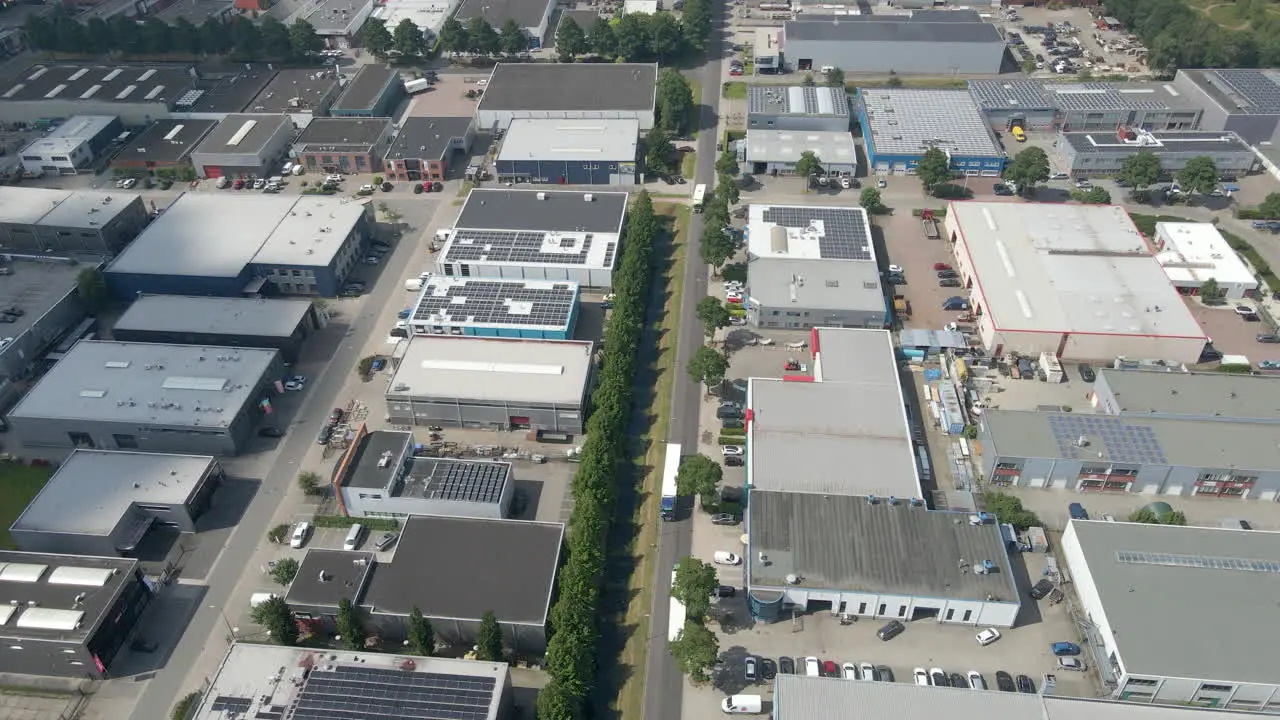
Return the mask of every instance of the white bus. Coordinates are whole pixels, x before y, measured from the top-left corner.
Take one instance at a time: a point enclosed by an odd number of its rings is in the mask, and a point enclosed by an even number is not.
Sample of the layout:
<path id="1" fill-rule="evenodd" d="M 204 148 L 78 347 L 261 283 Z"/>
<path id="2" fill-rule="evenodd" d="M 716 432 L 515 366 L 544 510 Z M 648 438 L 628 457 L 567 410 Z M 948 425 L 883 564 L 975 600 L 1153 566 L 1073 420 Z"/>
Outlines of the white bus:
<path id="1" fill-rule="evenodd" d="M 669 642 L 674 642 L 679 636 L 685 623 L 686 617 L 686 609 L 682 602 L 672 595 L 670 601 L 669 623 L 668 638 Z M 676 571 L 673 567 L 672 574 L 671 589 L 674 589 L 676 577 Z"/>
<path id="2" fill-rule="evenodd" d="M 676 519 L 677 486 L 677 477 L 681 459 L 681 445 L 677 443 L 667 443 L 661 497 L 660 516 L 663 521 L 671 521 Z"/>
<path id="3" fill-rule="evenodd" d="M 702 213 L 707 188 L 705 184 L 699 184 L 695 186 L 692 197 L 693 201 L 693 211 L 697 213 Z"/>

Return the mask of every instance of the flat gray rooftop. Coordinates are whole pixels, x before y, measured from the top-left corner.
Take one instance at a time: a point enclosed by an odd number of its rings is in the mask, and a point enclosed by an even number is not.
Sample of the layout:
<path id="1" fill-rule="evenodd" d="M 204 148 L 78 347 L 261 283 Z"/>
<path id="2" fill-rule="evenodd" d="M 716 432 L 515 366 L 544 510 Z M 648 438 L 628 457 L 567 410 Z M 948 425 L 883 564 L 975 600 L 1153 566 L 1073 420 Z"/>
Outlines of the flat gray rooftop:
<path id="1" fill-rule="evenodd" d="M 591 372 L 592 343 L 581 341 L 557 341 L 434 335 L 412 337 L 406 353 L 388 386 L 387 396 L 397 396 L 519 403 L 547 403 L 571 406 L 581 403 Z"/>
<path id="2" fill-rule="evenodd" d="M 232 298 L 193 296 L 145 295 L 135 300 L 113 326 L 117 330 L 160 332 L 178 332 L 249 337 L 289 338 L 312 309 L 312 301 L 295 299 Z"/>
<path id="3" fill-rule="evenodd" d="M 549 161 L 636 162 L 640 123 L 634 119 L 515 119 L 510 124 L 497 157 L 498 161 L 515 161 L 532 160 Z"/>
<path id="4" fill-rule="evenodd" d="M 78 228 L 88 230 L 98 228 L 110 222 L 120 213 L 126 211 L 139 196 L 132 193 L 112 193 L 100 191 L 82 190 L 75 191 L 14 186 L 0 186 L 0 223 L 19 225 L 37 225 L 54 228 Z"/>
<path id="5" fill-rule="evenodd" d="M 400 130 L 391 144 L 385 156 L 388 160 L 404 158 L 437 160 L 441 159 L 451 150 L 454 139 L 464 137 L 474 121 L 473 117 L 409 117 L 402 121 Z"/>
<path id="6" fill-rule="evenodd" d="M 847 93 L 844 89 L 822 86 L 775 86 L 749 85 L 749 113 L 754 114 L 814 116 L 841 116 L 848 117 L 850 113 L 850 101 Z"/>
<path id="7" fill-rule="evenodd" d="M 362 66 L 332 106 L 331 110 L 340 110 L 357 111 L 371 109 L 389 83 L 400 81 L 399 72 L 390 66 L 371 64 Z"/>
<path id="8" fill-rule="evenodd" d="M 275 70 L 266 65 L 258 65 L 238 70 L 232 73 L 200 80 L 195 87 L 187 92 L 175 102 L 175 109 L 182 112 L 219 114 L 249 112 L 246 108 L 257 95 L 269 84 L 276 74 Z"/>
<path id="9" fill-rule="evenodd" d="M 822 310 L 844 310 L 885 311 L 884 293 L 881 288 L 879 266 L 873 262 L 833 262 L 825 260 L 775 258 L 769 257 L 755 259 L 748 267 L 748 285 L 751 299 L 766 308 L 777 308 L 785 306 Z M 795 281 L 796 277 L 803 278 L 803 285 Z"/>
<path id="10" fill-rule="evenodd" d="M 922 89 L 859 88 L 859 96 L 870 128 L 864 128 L 864 134 L 877 155 L 919 155 L 932 146 L 959 157 L 1000 157 L 1004 155 L 990 127 L 969 93 L 962 90 Z"/>
<path id="11" fill-rule="evenodd" d="M 1222 152 L 1252 153 L 1250 146 L 1232 132 L 1185 131 L 1151 132 L 1146 137 L 1154 141 L 1121 141 L 1115 132 L 1084 132 L 1062 133 L 1061 137 L 1076 151 L 1081 153 L 1136 154 L 1141 151 L 1148 151 L 1159 154 L 1163 151 L 1176 152 L 1190 152 L 1209 155 Z"/>
<path id="12" fill-rule="evenodd" d="M 1074 532 L 1105 617 L 1125 670 L 1131 674 L 1266 684 L 1275 683 L 1274 667 L 1268 662 L 1280 634 L 1274 624 L 1256 622 L 1273 611 L 1280 588 L 1280 533 L 1094 521 L 1071 521 L 1067 538 Z M 1220 607 L 1226 602 L 1231 612 L 1204 614 L 1205 607 Z M 1079 579 L 1087 570 L 1073 566 L 1069 569 Z"/>
<path id="13" fill-rule="evenodd" d="M 1263 376 L 1222 373 L 1179 373 L 1132 371 L 1102 369 L 1096 374 L 1108 386 L 1119 402 L 1122 413 L 1137 415 L 1156 414 L 1220 420 L 1280 422 L 1280 378 Z"/>
<path id="14" fill-rule="evenodd" d="M 455 224 L 455 228 L 544 232 L 621 233 L 627 208 L 629 194 L 624 192 L 545 191 L 500 189 L 473 189 L 469 194 Z"/>
<path id="15" fill-rule="evenodd" d="M 520 28 L 534 28 L 549 14 L 547 6 L 556 0 L 462 0 L 455 16 L 465 26 L 471 19 L 479 17 L 485 19 L 494 29 L 500 29 L 509 19 L 515 21 Z"/>
<path id="16" fill-rule="evenodd" d="M 388 118 L 340 118 L 316 118 L 311 121 L 296 140 L 294 144 L 304 146 L 306 152 L 334 151 L 339 152 L 365 152 L 378 149 L 372 148 L 384 134 L 388 133 L 392 120 Z"/>
<path id="17" fill-rule="evenodd" d="M 59 302 L 77 289 L 77 276 L 86 266 L 60 262 L 44 262 L 16 260 L 4 265 L 12 270 L 14 274 L 0 276 L 0 308 L 17 307 L 24 311 L 24 315 L 16 318 L 15 322 L 1 326 L 4 336 L 15 337 L 28 330 Z"/>
<path id="18" fill-rule="evenodd" d="M 477 110 L 554 111 L 596 111 L 619 110 L 652 111 L 656 105 L 657 64 L 571 63 L 499 63 L 495 68 Z"/>
<path id="19" fill-rule="evenodd" d="M 39 64 L 27 68 L 6 84 L 0 85 L 0 101 L 85 100 L 129 103 L 150 102 L 158 104 L 167 104 L 177 99 L 195 82 L 186 67 L 171 65 L 95 65 L 83 63 Z"/>
<path id="20" fill-rule="evenodd" d="M 127 582 L 131 581 L 138 562 L 132 559 L 0 551 L 0 595 L 17 603 L 0 606 L 0 625 L 4 625 L 6 638 L 10 640 L 29 638 L 60 642 L 81 643 L 95 631 Z"/>
<path id="21" fill-rule="evenodd" d="M 800 587 L 964 600 L 1018 602 L 1000 528 L 996 524 L 971 525 L 968 514 L 934 511 L 899 500 L 893 506 L 883 500 L 873 505 L 864 497 L 764 491 L 753 489 L 749 506 L 749 585 L 788 586 L 787 575 L 800 575 Z M 983 575 L 972 571 L 985 560 L 996 564 L 997 572 Z"/>
<path id="22" fill-rule="evenodd" d="M 784 35 L 788 41 L 871 42 L 912 43 L 988 43 L 1004 45 L 1004 41 L 999 31 L 993 24 L 982 22 L 939 22 L 914 20 L 903 16 L 900 21 L 895 21 L 886 16 L 876 21 L 858 21 L 859 15 L 841 16 L 839 24 L 829 20 L 810 17 L 784 23 Z"/>
<path id="23" fill-rule="evenodd" d="M 162 119 L 151 124 L 143 131 L 131 139 L 117 154 L 114 160 L 118 162 L 123 161 L 169 164 L 177 163 L 187 158 L 203 138 L 218 124 L 214 120 L 182 120 Z"/>
<path id="24" fill-rule="evenodd" d="M 292 125 L 288 115 L 246 114 L 229 115 L 214 128 L 196 148 L 194 152 L 200 154 L 259 154 L 271 138 L 279 132 L 280 128 L 287 125 L 291 131 Z"/>
<path id="25" fill-rule="evenodd" d="M 339 83 L 334 71 L 324 68 L 282 69 L 244 109 L 256 113 L 288 113 L 314 109 L 321 100 L 332 93 Z M 345 3 L 353 0 L 340 0 Z"/>
<path id="26" fill-rule="evenodd" d="M 423 457 L 413 459 L 410 470 L 404 481 L 393 494 L 398 497 L 412 497 L 446 501 L 497 504 L 501 501 L 504 489 L 511 480 L 511 463 L 486 460 L 461 460 Z"/>
<path id="27" fill-rule="evenodd" d="M 314 548 L 308 550 L 303 558 L 293 582 L 289 585 L 286 597 L 287 602 L 292 605 L 336 607 L 343 597 L 357 603 L 367 585 L 375 564 L 373 552 L 335 550 Z M 365 544 L 371 540 L 366 535 Z"/>
<path id="28" fill-rule="evenodd" d="M 350 462 L 350 470 L 342 480 L 342 486 L 360 488 L 388 488 L 401 469 L 397 460 L 411 451 L 412 436 L 409 432 L 389 431 L 372 431 L 362 439 Z M 386 467 L 379 467 L 381 458 L 389 452 L 392 462 Z"/>
<path id="29" fill-rule="evenodd" d="M 413 324 L 426 327 L 453 328 L 473 327 L 494 328 L 540 328 L 563 331 L 569 329 L 576 314 L 579 291 L 578 283 L 537 280 L 505 280 L 432 276 L 424 286 L 411 317 Z"/>
<path id="30" fill-rule="evenodd" d="M 821 161 L 823 165 L 856 165 L 857 158 L 855 142 L 850 132 L 844 131 L 790 130 L 767 130 L 747 129 L 746 134 L 746 161 L 752 163 L 796 163 L 804 152 L 813 152 Z"/>
<path id="31" fill-rule="evenodd" d="M 13 524 L 12 529 L 36 532 L 108 535 L 114 530 L 123 516 L 136 504 L 183 505 L 216 461 L 212 456 L 204 456 L 76 449 L 58 468 L 50 479 Z"/>
<path id="32" fill-rule="evenodd" d="M 1001 457 L 1078 459 L 1084 462 L 1112 462 L 1200 468 L 1231 468 L 1241 471 L 1280 471 L 1280 446 L 1275 443 L 1276 427 L 1262 423 L 1207 422 L 1198 418 L 1161 418 L 1126 415 L 1119 416 L 1027 411 L 988 410 L 985 415 L 989 439 L 985 450 Z M 1089 444 L 1083 448 L 1076 445 L 1080 436 L 1088 438 Z"/>
<path id="33" fill-rule="evenodd" d="M 225 428 L 256 395 L 261 382 L 277 358 L 277 350 L 81 340 L 29 390 L 9 413 L 9 417 L 56 418 L 150 425 Z"/>
<path id="34" fill-rule="evenodd" d="M 339 33 L 346 30 L 357 15 L 370 5 L 372 0 L 323 0 L 314 4 L 314 9 L 306 17 L 307 22 L 311 23 L 319 33 Z M 388 27 L 388 31 L 393 31 L 395 27 Z"/>
<path id="35" fill-rule="evenodd" d="M 1178 70 L 1187 75 L 1232 114 L 1261 115 L 1280 115 L 1280 72 L 1274 69 L 1259 69 L 1233 68 L 1210 70 Z"/>

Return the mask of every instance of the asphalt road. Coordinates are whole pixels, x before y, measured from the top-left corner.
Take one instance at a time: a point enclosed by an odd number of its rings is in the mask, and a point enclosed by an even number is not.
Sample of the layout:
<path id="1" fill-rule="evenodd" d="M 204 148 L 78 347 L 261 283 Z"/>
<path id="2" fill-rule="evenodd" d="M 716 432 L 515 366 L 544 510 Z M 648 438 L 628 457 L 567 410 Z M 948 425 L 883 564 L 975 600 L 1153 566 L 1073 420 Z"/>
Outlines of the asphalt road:
<path id="1" fill-rule="evenodd" d="M 659 533 L 658 560 L 655 569 L 653 603 L 650 615 L 650 644 L 645 671 L 644 715 L 647 720 L 668 720 L 681 717 L 683 679 L 668 650 L 669 594 L 664 590 L 669 584 L 671 569 L 679 559 L 691 553 L 692 518 L 687 516 L 677 521 L 663 523 Z M 686 262 L 682 281 L 684 290 L 679 315 L 680 321 L 677 342 L 668 442 L 680 443 L 686 448 L 696 448 L 699 430 L 699 403 L 703 392 L 685 370 L 689 359 L 703 343 L 703 333 L 695 313 L 697 303 L 707 292 L 707 265 L 701 261 L 698 244 L 703 231 L 703 215 L 692 213 L 686 236 Z M 721 67 L 727 22 L 724 4 L 717 3 L 712 35 L 705 64 L 684 74 L 700 82 L 702 95 L 699 101 L 700 130 L 696 145 L 696 170 L 691 182 L 713 185 L 718 131 L 718 110 L 722 71 Z"/>

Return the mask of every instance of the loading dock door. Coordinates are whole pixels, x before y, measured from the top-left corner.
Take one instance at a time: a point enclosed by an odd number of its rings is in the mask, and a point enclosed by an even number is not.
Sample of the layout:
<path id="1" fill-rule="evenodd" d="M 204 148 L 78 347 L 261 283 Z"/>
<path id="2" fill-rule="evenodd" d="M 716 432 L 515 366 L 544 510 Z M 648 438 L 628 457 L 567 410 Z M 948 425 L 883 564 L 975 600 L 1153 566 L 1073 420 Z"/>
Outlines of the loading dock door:
<path id="1" fill-rule="evenodd" d="M 205 166 L 206 177 L 210 179 L 215 179 L 223 176 L 223 169 L 219 166 Z"/>

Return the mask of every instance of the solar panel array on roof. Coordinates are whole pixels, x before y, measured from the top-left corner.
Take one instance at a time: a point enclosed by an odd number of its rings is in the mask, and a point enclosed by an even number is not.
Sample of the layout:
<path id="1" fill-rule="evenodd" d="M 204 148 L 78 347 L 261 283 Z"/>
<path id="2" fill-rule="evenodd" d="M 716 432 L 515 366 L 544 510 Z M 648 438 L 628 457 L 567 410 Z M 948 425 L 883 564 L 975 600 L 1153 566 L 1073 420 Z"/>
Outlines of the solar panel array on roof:
<path id="1" fill-rule="evenodd" d="M 861 213 L 838 208 L 804 207 L 770 207 L 763 212 L 763 221 L 785 227 L 803 229 L 812 228 L 823 231 L 818 241 L 820 256 L 825 259 L 870 260 L 874 258 L 870 247 L 871 235 Z"/>
<path id="2" fill-rule="evenodd" d="M 1214 72 L 1227 88 L 1250 106 L 1250 110 L 1255 113 L 1280 113 L 1280 79 L 1274 71 L 1249 69 L 1219 69 Z"/>
<path id="3" fill-rule="evenodd" d="M 1001 157 L 1004 153 L 997 145 L 990 127 L 970 93 L 960 90 L 863 88 L 859 91 L 869 126 L 869 143 L 876 155 L 918 155 L 930 148 L 938 148 L 954 156 L 967 157 Z"/>
<path id="4" fill-rule="evenodd" d="M 1123 92 L 1106 83 L 1080 83 L 1058 86 L 1049 86 L 1046 90 L 1060 108 L 1070 110 L 1159 110 L 1169 108 L 1167 104 L 1154 95 L 1154 91 L 1148 92 Z"/>
<path id="5" fill-rule="evenodd" d="M 429 282 L 413 315 L 414 320 L 429 323 L 447 324 L 451 323 L 550 326 L 562 327 L 568 324 L 573 311 L 576 289 L 571 283 L 558 283 L 548 287 L 532 287 L 520 281 L 482 280 L 471 279 L 461 284 L 450 279 L 441 279 L 442 286 Z"/>
<path id="6" fill-rule="evenodd" d="M 436 464 L 430 477 L 421 479 L 424 485 L 421 492 L 423 497 L 431 499 L 489 503 L 499 503 L 508 474 L 508 465 L 501 463 L 467 462 L 442 462 Z"/>
<path id="7" fill-rule="evenodd" d="M 809 86 L 752 86 L 750 90 L 748 101 L 749 105 L 749 113 L 782 114 L 834 115 L 849 115 L 848 98 L 837 88 Z"/>
<path id="8" fill-rule="evenodd" d="M 365 667 L 338 666 L 331 668 L 316 668 L 312 670 L 299 697 L 292 715 L 293 720 L 473 720 L 483 720 L 487 718 L 495 687 L 494 678 L 434 673 L 425 673 Z"/>
<path id="9" fill-rule="evenodd" d="M 1030 80 L 969 80 L 969 93 L 983 109 L 1011 108 L 1024 109 L 1053 109 L 1053 104 L 1043 91 L 1041 84 Z"/>
<path id="10" fill-rule="evenodd" d="M 1208 569 L 1234 570 L 1274 574 L 1280 574 L 1280 562 L 1247 558 L 1237 558 L 1127 551 L 1116 551 L 1117 563 L 1128 564 L 1159 565 L 1174 567 L 1190 567 Z"/>
<path id="11" fill-rule="evenodd" d="M 1086 460 L 1097 455 L 1096 448 L 1078 446 L 1079 439 L 1083 437 L 1091 444 L 1100 441 L 1110 461 L 1167 464 L 1166 455 L 1152 428 L 1127 422 L 1122 418 L 1112 416 L 1056 414 L 1049 417 L 1049 425 L 1062 457 Z"/>
<path id="12" fill-rule="evenodd" d="M 549 235 L 540 232 L 458 229 L 445 257 L 445 261 L 472 261 L 565 264 L 584 265 L 592 243 L 592 236 L 589 232 L 583 238 L 576 235 L 558 235 L 558 252 L 548 252 L 543 249 Z"/>

